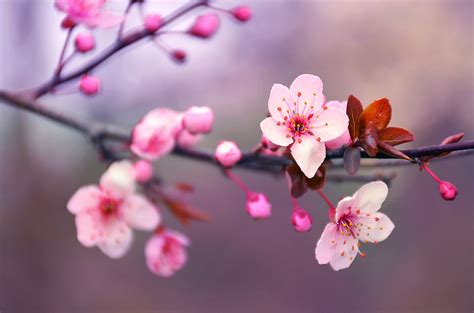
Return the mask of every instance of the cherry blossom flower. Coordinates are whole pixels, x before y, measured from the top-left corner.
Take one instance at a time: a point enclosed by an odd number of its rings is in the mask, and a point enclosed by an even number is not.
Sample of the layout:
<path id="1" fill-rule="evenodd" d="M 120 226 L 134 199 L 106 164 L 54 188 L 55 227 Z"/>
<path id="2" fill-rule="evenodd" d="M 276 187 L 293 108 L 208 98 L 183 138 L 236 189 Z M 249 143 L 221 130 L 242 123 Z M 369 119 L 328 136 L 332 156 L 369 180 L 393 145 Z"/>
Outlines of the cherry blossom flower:
<path id="1" fill-rule="evenodd" d="M 336 271 L 347 268 L 350 266 L 357 254 L 366 255 L 358 249 L 360 245 L 359 241 L 377 243 L 386 239 L 391 233 L 395 227 L 392 221 L 384 214 L 378 212 L 388 193 L 388 188 L 386 184 L 380 181 L 375 181 L 362 186 L 352 197 L 347 197 L 343 199 L 338 203 L 334 220 L 327 224 L 320 239 L 317 244 L 315 252 L 316 258 L 320 265 L 330 263 L 331 267 Z"/>
<path id="2" fill-rule="evenodd" d="M 132 132 L 132 141 L 130 147 L 133 153 L 144 159 L 152 161 L 157 159 L 169 153 L 174 147 L 177 134 L 182 130 L 182 114 L 167 108 L 160 108 L 151 111 L 135 126 Z"/>
<path id="3" fill-rule="evenodd" d="M 146 244 L 145 250 L 146 262 L 150 271 L 157 275 L 165 277 L 170 277 L 183 267 L 187 260 L 187 253 L 185 248 L 190 244 L 189 239 L 181 233 L 169 230 L 161 230 L 150 238 Z"/>
<path id="4" fill-rule="evenodd" d="M 337 138 L 348 128 L 348 117 L 342 110 L 324 105 L 325 99 L 323 92 L 323 83 L 319 77 L 307 74 L 299 75 L 288 88 L 280 84 L 274 84 L 270 93 L 268 108 L 271 116 L 263 120 L 260 125 L 263 134 L 275 144 L 285 147 L 289 146 L 292 155 L 296 162 L 307 177 L 312 178 L 324 160 L 326 155 L 325 142 Z"/>
<path id="5" fill-rule="evenodd" d="M 105 10 L 105 5 L 107 0 L 55 0 L 55 5 L 57 9 L 66 13 L 68 20 L 76 24 L 82 24 L 87 27 L 91 28 L 98 27 L 107 28 L 115 26 L 122 22 L 124 16 L 117 15 L 109 11 Z"/>
<path id="6" fill-rule="evenodd" d="M 121 161 L 112 164 L 102 176 L 99 186 L 89 185 L 81 188 L 72 196 L 67 205 L 68 211 L 75 215 L 75 220 L 77 231 L 77 237 L 80 243 L 87 247 L 97 246 L 103 253 L 112 258 L 120 258 L 128 251 L 133 237 L 132 228 L 142 230 L 154 230 L 159 224 L 161 219 L 156 207 L 143 196 L 134 193 L 135 186 L 133 166 L 129 161 Z"/>
<path id="7" fill-rule="evenodd" d="M 351 140 L 348 128 L 346 128 L 342 135 L 332 140 L 326 142 L 325 144 L 327 149 L 334 150 L 341 148 L 344 145 L 350 144 Z M 346 114 L 347 106 L 347 101 L 340 101 L 334 100 L 326 103 L 327 108 L 328 107 L 332 107 L 337 108 L 341 110 Z"/>

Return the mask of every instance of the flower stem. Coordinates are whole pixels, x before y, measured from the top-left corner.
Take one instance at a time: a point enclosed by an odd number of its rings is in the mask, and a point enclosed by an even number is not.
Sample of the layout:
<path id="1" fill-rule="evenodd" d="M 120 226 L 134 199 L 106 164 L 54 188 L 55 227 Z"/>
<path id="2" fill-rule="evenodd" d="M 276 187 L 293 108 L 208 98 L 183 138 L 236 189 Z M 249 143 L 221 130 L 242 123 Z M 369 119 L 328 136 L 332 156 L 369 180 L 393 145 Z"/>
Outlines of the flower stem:
<path id="1" fill-rule="evenodd" d="M 64 60 L 66 52 L 74 27 L 72 27 L 68 29 L 65 41 L 64 42 L 60 55 L 58 62 L 58 64 L 54 73 L 54 78 L 57 79 L 59 78 L 62 70 L 68 59 Z"/>
<path id="2" fill-rule="evenodd" d="M 428 166 L 426 163 L 423 163 L 421 166 L 421 168 L 425 170 L 437 183 L 441 183 L 442 181 Z"/>
<path id="3" fill-rule="evenodd" d="M 241 189 L 247 194 L 251 193 L 251 191 L 240 178 L 231 171 L 231 169 L 225 169 L 224 171 L 225 173 L 231 181 L 232 181 Z"/>
<path id="4" fill-rule="evenodd" d="M 321 197 L 326 203 L 329 207 L 329 209 L 328 214 L 331 222 L 333 222 L 335 221 L 335 217 L 336 209 L 335 207 L 329 199 L 320 188 L 317 191 Z"/>

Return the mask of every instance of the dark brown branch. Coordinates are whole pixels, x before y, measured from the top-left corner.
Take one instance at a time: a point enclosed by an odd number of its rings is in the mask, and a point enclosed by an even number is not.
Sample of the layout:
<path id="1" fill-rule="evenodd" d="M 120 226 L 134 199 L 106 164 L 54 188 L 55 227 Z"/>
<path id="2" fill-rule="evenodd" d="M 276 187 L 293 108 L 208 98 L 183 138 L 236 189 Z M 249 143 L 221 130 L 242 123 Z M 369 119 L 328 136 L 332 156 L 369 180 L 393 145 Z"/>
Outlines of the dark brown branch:
<path id="1" fill-rule="evenodd" d="M 105 141 L 115 141 L 127 144 L 130 140 L 130 131 L 112 125 L 82 121 L 82 120 L 61 114 L 23 96 L 0 91 L 0 101 L 11 106 L 34 113 L 35 114 L 56 122 L 80 132 L 86 135 L 95 143 Z M 253 152 L 249 152 L 244 154 L 242 158 L 237 165 L 238 167 L 274 173 L 280 173 L 285 166 L 289 165 L 291 161 L 285 157 L 260 155 Z M 433 156 L 445 152 L 451 152 L 474 149 L 474 140 L 464 142 L 442 145 L 429 146 L 416 149 L 401 150 L 410 157 L 416 158 L 424 156 Z M 173 154 L 184 157 L 200 161 L 218 165 L 215 161 L 212 152 L 199 150 L 189 150 L 177 147 L 173 150 Z M 389 162 L 404 162 L 404 164 L 412 164 L 408 161 L 395 159 L 394 157 L 382 154 L 377 154 L 376 158 L 385 159 Z M 340 159 L 343 155 L 343 149 L 326 153 L 328 159 Z M 369 158 L 366 154 L 362 153 L 362 158 Z"/>
<path id="2" fill-rule="evenodd" d="M 188 3 L 176 10 L 168 16 L 164 18 L 159 30 L 152 32 L 142 29 L 134 31 L 123 37 L 120 37 L 100 54 L 95 58 L 78 69 L 68 74 L 61 77 L 54 76 L 50 81 L 39 87 L 31 93 L 33 98 L 38 98 L 46 94 L 58 86 L 62 84 L 77 78 L 89 72 L 111 57 L 111 56 L 125 48 L 145 38 L 151 37 L 155 36 L 157 32 L 186 14 L 191 11 L 197 8 L 208 4 L 208 0 L 199 0 L 197 1 Z"/>

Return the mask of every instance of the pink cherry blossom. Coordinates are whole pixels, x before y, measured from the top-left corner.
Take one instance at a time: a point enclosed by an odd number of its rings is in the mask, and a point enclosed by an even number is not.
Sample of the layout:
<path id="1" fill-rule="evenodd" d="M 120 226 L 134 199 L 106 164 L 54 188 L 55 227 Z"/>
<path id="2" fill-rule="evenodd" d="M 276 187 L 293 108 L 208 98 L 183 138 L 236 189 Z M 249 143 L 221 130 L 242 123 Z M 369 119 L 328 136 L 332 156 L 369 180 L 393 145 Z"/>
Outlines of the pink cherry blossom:
<path id="1" fill-rule="evenodd" d="M 211 132 L 213 124 L 214 118 L 214 114 L 212 110 L 208 107 L 201 107 L 193 106 L 186 111 L 183 116 L 183 125 L 191 134 L 207 133 Z"/>
<path id="2" fill-rule="evenodd" d="M 187 237 L 177 232 L 169 230 L 161 230 L 150 238 L 146 244 L 145 250 L 146 262 L 150 271 L 157 275 L 164 277 L 170 277 L 183 267 L 187 260 L 187 256 L 186 247 L 190 244 Z"/>
<path id="3" fill-rule="evenodd" d="M 251 19 L 252 15 L 252 12 L 250 8 L 246 6 L 238 6 L 231 10 L 231 14 L 239 21 L 242 22 L 246 22 Z"/>
<path id="4" fill-rule="evenodd" d="M 325 142 L 326 148 L 331 150 L 335 150 L 340 148 L 344 145 L 350 144 L 351 140 L 348 128 L 346 128 L 342 135 L 341 135 L 335 139 Z M 327 108 L 328 107 L 332 107 L 337 108 L 341 110 L 346 114 L 347 106 L 347 101 L 342 101 L 342 102 L 334 100 L 326 103 Z"/>
<path id="5" fill-rule="evenodd" d="M 377 243 L 386 239 L 391 233 L 395 227 L 392 221 L 384 214 L 378 212 L 386 198 L 388 194 L 388 188 L 386 184 L 380 181 L 375 181 L 362 186 L 352 197 L 347 197 L 343 199 L 338 203 L 334 220 L 327 224 L 320 239 L 317 244 L 315 252 L 316 258 L 320 265 L 330 263 L 331 267 L 336 271 L 347 268 L 350 266 L 357 254 L 366 255 L 359 250 L 359 241 Z"/>
<path id="6" fill-rule="evenodd" d="M 151 163 L 145 160 L 140 160 L 134 164 L 133 167 L 134 172 L 134 176 L 137 182 L 139 182 L 143 183 L 149 181 L 153 176 L 153 167 Z"/>
<path id="7" fill-rule="evenodd" d="M 202 135 L 198 134 L 193 134 L 186 130 L 187 129 L 182 129 L 178 134 L 176 139 L 177 143 L 180 147 L 188 149 L 191 148 L 197 144 L 202 139 Z"/>
<path id="8" fill-rule="evenodd" d="M 123 21 L 123 16 L 117 15 L 109 11 L 105 10 L 105 5 L 108 0 L 55 0 L 55 5 L 57 9 L 66 13 L 67 17 L 66 19 L 76 24 L 82 24 L 88 28 L 101 27 L 106 28 L 115 26 Z"/>
<path id="9" fill-rule="evenodd" d="M 189 32 L 191 35 L 202 38 L 209 38 L 219 29 L 220 21 L 218 15 L 214 13 L 210 13 L 212 14 L 208 14 L 202 15 L 197 17 Z"/>
<path id="10" fill-rule="evenodd" d="M 264 219 L 270 217 L 271 213 L 272 206 L 267 197 L 263 193 L 247 192 L 247 204 L 246 208 L 247 212 L 252 218 L 257 219 Z"/>
<path id="11" fill-rule="evenodd" d="M 298 209 L 294 210 L 292 214 L 292 223 L 296 231 L 301 232 L 306 232 L 311 230 L 312 226 L 312 218 L 306 210 L 299 208 Z"/>
<path id="12" fill-rule="evenodd" d="M 154 32 L 158 30 L 161 27 L 162 23 L 162 19 L 160 15 L 156 14 L 149 14 L 151 15 L 147 15 L 144 20 L 144 26 L 146 30 L 150 32 Z"/>
<path id="13" fill-rule="evenodd" d="M 135 126 L 132 132 L 132 141 L 130 147 L 133 153 L 144 159 L 151 161 L 155 160 L 169 153 L 174 148 L 176 136 L 182 130 L 182 115 L 175 111 L 164 108 L 160 108 L 151 111 Z"/>
<path id="14" fill-rule="evenodd" d="M 215 154 L 215 158 L 219 163 L 225 167 L 232 167 L 241 159 L 242 155 L 241 151 L 235 143 L 230 141 L 221 141 L 217 146 Z"/>
<path id="15" fill-rule="evenodd" d="M 326 155 L 325 142 L 337 138 L 348 128 L 348 117 L 342 110 L 324 105 L 325 99 L 323 92 L 323 83 L 319 77 L 303 73 L 294 80 L 289 89 L 285 86 L 278 84 L 273 85 L 268 102 L 268 108 L 271 116 L 263 120 L 260 125 L 263 134 L 275 144 L 285 147 L 289 146 L 292 155 L 296 162 L 307 177 L 312 178 L 324 160 Z"/>
<path id="16" fill-rule="evenodd" d="M 68 211 L 75 215 L 75 220 L 77 231 L 77 237 L 80 243 L 87 247 L 97 246 L 103 253 L 112 258 L 120 258 L 127 252 L 131 244 L 133 236 L 132 229 L 147 230 L 154 230 L 159 224 L 161 219 L 156 207 L 144 197 L 134 192 L 135 184 L 132 164 L 126 160 L 112 164 L 102 176 L 99 186 L 89 185 L 81 188 L 72 196 L 67 205 Z"/>

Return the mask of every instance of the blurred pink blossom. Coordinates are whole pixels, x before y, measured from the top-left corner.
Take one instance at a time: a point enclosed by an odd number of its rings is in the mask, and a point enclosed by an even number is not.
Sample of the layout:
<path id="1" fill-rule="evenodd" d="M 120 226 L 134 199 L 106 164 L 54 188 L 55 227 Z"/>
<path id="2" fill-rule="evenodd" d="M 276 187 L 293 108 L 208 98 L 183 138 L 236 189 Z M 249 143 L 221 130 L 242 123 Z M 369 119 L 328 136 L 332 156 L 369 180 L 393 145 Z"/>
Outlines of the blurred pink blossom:
<path id="1" fill-rule="evenodd" d="M 150 238 L 146 244 L 145 249 L 146 262 L 150 271 L 157 275 L 165 277 L 170 277 L 183 267 L 187 260 L 187 255 L 186 248 L 190 243 L 188 238 L 182 234 L 171 230 L 161 230 Z"/>
<path id="2" fill-rule="evenodd" d="M 191 134 L 207 133 L 211 132 L 213 124 L 214 118 L 214 114 L 212 110 L 208 107 L 201 107 L 193 106 L 184 113 L 183 118 L 183 125 Z"/>
<path id="3" fill-rule="evenodd" d="M 336 271 L 349 267 L 359 252 L 362 256 L 366 255 L 359 250 L 359 241 L 377 243 L 386 239 L 391 233 L 395 227 L 392 221 L 384 214 L 378 212 L 386 198 L 388 194 L 388 188 L 386 184 L 380 181 L 375 181 L 362 186 L 352 197 L 347 197 L 341 200 L 338 204 L 336 210 L 335 220 L 327 224 L 320 239 L 317 244 L 315 252 L 316 258 L 320 265 L 330 263 L 331 267 Z"/>
<path id="4" fill-rule="evenodd" d="M 205 38 L 209 38 L 219 29 L 220 21 L 218 15 L 214 13 L 203 15 L 198 16 L 189 31 L 189 33 L 196 37 Z"/>
<path id="5" fill-rule="evenodd" d="M 101 85 L 100 80 L 97 78 L 93 76 L 87 75 L 83 75 L 80 80 L 79 84 L 79 88 L 82 93 L 86 95 L 91 96 L 96 94 L 100 91 Z"/>
<path id="6" fill-rule="evenodd" d="M 68 210 L 76 216 L 75 220 L 77 231 L 77 237 L 80 243 L 87 247 L 97 246 L 103 253 L 112 258 L 120 258 L 129 250 L 133 237 L 132 228 L 143 230 L 153 230 L 159 225 L 161 218 L 156 207 L 144 197 L 135 193 L 135 184 L 132 164 L 126 160 L 112 164 L 102 176 L 99 186 L 91 185 L 82 187 L 72 196 L 67 205 Z"/>
<path id="7" fill-rule="evenodd" d="M 312 218 L 306 210 L 299 208 L 298 209 L 294 210 L 292 214 L 292 223 L 296 231 L 301 232 L 306 232 L 311 230 L 312 226 Z"/>
<path id="8" fill-rule="evenodd" d="M 271 212 L 272 206 L 267 197 L 263 193 L 247 192 L 247 204 L 246 209 L 248 213 L 252 218 L 257 219 L 263 219 L 267 218 L 271 216 Z"/>
<path id="9" fill-rule="evenodd" d="M 82 32 L 78 34 L 77 34 L 75 38 L 75 47 L 78 52 L 83 53 L 89 52 L 95 48 L 95 39 L 93 34 L 88 32 Z"/>
<path id="10" fill-rule="evenodd" d="M 137 182 L 143 183 L 148 181 L 152 178 L 153 174 L 153 165 L 149 162 L 145 160 L 139 160 L 133 165 L 134 175 L 135 178 Z"/>
<path id="11" fill-rule="evenodd" d="M 348 116 L 338 108 L 324 106 L 325 98 L 323 91 L 323 84 L 320 78 L 314 75 L 304 74 L 299 76 L 294 80 L 289 89 L 281 84 L 274 84 L 271 90 L 268 105 L 271 116 L 263 120 L 260 125 L 263 134 L 276 145 L 283 146 L 290 146 L 291 153 L 296 162 L 307 177 L 312 178 L 324 160 L 326 155 L 325 142 L 337 138 L 348 128 Z"/>
<path id="12" fill-rule="evenodd" d="M 242 155 L 241 151 L 235 143 L 230 141 L 221 141 L 217 146 L 215 154 L 215 158 L 219 163 L 225 167 L 232 167 L 241 159 Z"/>
<path id="13" fill-rule="evenodd" d="M 55 5 L 57 9 L 66 13 L 67 15 L 66 19 L 76 24 L 82 24 L 87 27 L 91 28 L 96 27 L 101 27 L 106 28 L 115 26 L 122 22 L 123 16 L 118 15 L 106 10 L 105 9 L 106 0 L 55 0 Z"/>
<path id="14" fill-rule="evenodd" d="M 250 8 L 246 6 L 238 6 L 231 10 L 231 14 L 239 21 L 242 22 L 246 22 L 251 19 L 252 15 L 252 12 Z"/>
<path id="15" fill-rule="evenodd" d="M 151 14 L 146 16 L 145 17 L 144 22 L 144 26 L 146 30 L 150 32 L 154 32 L 158 30 L 161 26 L 162 22 L 162 19 L 160 15 L 156 14 Z"/>

